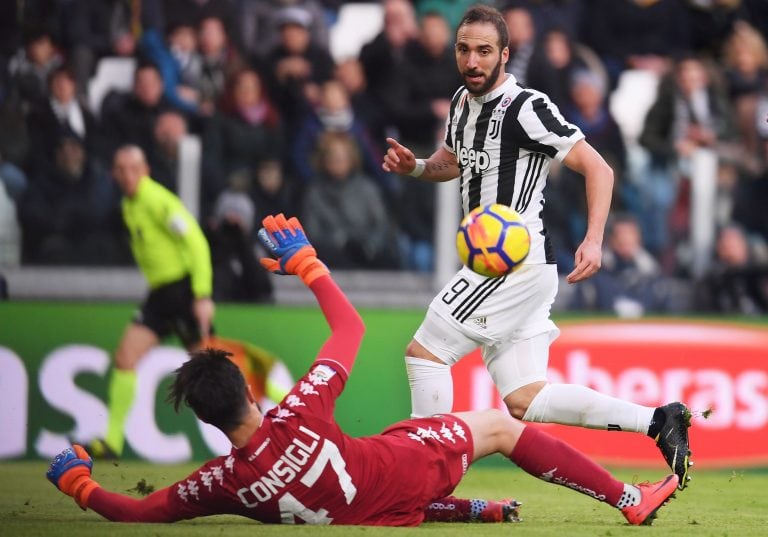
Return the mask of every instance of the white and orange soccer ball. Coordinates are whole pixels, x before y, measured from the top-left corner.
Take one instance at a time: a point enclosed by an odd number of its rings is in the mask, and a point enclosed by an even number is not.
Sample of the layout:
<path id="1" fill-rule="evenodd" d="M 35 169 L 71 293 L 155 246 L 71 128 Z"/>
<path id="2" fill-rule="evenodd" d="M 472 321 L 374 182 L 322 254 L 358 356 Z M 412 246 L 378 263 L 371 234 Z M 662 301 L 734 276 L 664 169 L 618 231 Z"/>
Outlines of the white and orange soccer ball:
<path id="1" fill-rule="evenodd" d="M 519 268 L 528 255 L 530 248 L 530 234 L 521 216 L 508 206 L 499 203 L 477 207 L 465 216 L 459 227 L 456 240 L 458 254 L 462 263 L 478 274 L 489 277 L 498 277 L 512 272 Z"/>

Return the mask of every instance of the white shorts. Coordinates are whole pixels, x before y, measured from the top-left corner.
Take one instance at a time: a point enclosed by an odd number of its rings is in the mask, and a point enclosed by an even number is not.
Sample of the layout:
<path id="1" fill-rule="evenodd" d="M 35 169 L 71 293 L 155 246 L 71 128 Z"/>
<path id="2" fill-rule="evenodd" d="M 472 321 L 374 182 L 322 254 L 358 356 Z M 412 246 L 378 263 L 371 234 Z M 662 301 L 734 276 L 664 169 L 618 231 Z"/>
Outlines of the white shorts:
<path id="1" fill-rule="evenodd" d="M 502 278 L 485 278 L 464 267 L 449 281 L 433 300 L 420 327 L 413 338 L 447 364 L 452 365 L 479 346 L 483 359 L 502 397 L 529 383 L 546 380 L 549 345 L 560 333 L 550 318 L 550 311 L 557 291 L 558 279 L 556 265 L 532 264 Z"/>

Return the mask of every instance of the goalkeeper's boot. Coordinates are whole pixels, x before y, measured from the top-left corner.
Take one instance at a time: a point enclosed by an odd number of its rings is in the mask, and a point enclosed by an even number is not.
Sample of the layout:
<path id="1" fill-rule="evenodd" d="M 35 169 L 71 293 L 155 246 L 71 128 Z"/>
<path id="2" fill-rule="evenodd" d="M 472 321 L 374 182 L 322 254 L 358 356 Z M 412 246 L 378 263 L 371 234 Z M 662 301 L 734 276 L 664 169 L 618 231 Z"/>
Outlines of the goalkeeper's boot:
<path id="1" fill-rule="evenodd" d="M 472 500 L 473 502 L 485 502 L 485 507 L 481 509 L 477 515 L 477 521 L 487 523 L 512 522 L 521 522 L 519 511 L 521 503 L 511 498 L 497 501 Z"/>
<path id="2" fill-rule="evenodd" d="M 689 468 L 693 465 L 689 443 L 688 429 L 691 425 L 691 413 L 687 407 L 681 403 L 675 402 L 657 408 L 654 413 L 652 421 L 647 434 L 655 440 L 658 447 L 667 463 L 679 479 L 678 487 L 681 491 L 687 486 L 690 479 Z"/>
<path id="3" fill-rule="evenodd" d="M 107 442 L 103 439 L 97 438 L 83 446 L 88 454 L 94 459 L 109 460 L 114 460 L 119 458 L 119 454 L 109 446 Z"/>
<path id="4" fill-rule="evenodd" d="M 664 480 L 654 483 L 643 483 L 636 485 L 641 493 L 641 497 L 640 502 L 636 505 L 624 507 L 621 510 L 628 522 L 633 525 L 651 525 L 656 516 L 659 509 L 674 497 L 678 483 L 678 476 L 675 474 L 670 474 Z"/>

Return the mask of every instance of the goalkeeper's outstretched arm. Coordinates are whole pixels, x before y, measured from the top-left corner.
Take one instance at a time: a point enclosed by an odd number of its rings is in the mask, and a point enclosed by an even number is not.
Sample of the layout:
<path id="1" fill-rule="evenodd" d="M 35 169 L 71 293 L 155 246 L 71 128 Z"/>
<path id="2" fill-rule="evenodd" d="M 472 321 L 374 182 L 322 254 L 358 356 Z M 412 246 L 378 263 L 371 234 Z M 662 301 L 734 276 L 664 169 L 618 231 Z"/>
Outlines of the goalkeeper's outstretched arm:
<path id="1" fill-rule="evenodd" d="M 346 377 L 351 370 L 364 333 L 364 324 L 357 311 L 331 277 L 328 269 L 317 257 L 317 253 L 308 240 L 300 223 L 296 218 L 287 219 L 280 214 L 275 216 L 268 216 L 263 221 L 263 226 L 258 235 L 261 242 L 275 259 L 261 259 L 262 265 L 273 273 L 282 274 L 293 274 L 299 277 L 314 293 L 332 332 L 321 348 L 317 358 L 336 361 L 341 367 Z"/>

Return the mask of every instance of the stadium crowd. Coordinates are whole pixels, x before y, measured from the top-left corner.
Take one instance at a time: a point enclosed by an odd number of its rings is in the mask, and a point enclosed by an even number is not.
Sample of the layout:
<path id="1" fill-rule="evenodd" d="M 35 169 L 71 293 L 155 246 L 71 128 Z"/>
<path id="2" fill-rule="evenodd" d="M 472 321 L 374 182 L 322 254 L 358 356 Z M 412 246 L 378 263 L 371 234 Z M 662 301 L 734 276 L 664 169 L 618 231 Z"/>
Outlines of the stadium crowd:
<path id="1" fill-rule="evenodd" d="M 434 265 L 435 186 L 385 173 L 380 166 L 387 136 L 394 136 L 420 154 L 429 154 L 438 145 L 453 92 L 461 85 L 453 53 L 454 26 L 471 1 L 382 0 L 383 28 L 353 56 L 333 57 L 330 35 L 346 2 L 336 0 L 28 0 L 0 5 L 0 204 L 0 220 L 14 213 L 20 230 L 20 259 L 24 265 L 116 265 L 132 263 L 120 215 L 118 190 L 108 170 L 117 147 L 136 143 L 146 153 L 154 180 L 178 192 L 181 140 L 190 133 L 202 141 L 199 219 L 214 252 L 217 284 L 234 298 L 239 294 L 226 267 L 248 267 L 263 287 L 246 294 L 255 301 L 269 296 L 269 282 L 253 259 L 254 223 L 275 212 L 300 216 L 321 257 L 333 268 L 431 270 Z M 497 0 L 510 32 L 510 60 L 505 68 L 523 84 L 545 92 L 614 168 L 616 183 L 603 272 L 573 295 L 572 306 L 633 316 L 646 311 L 715 311 L 752 314 L 768 313 L 768 5 L 762 0 Z M 573 253 L 584 230 L 583 181 L 563 168 L 550 177 L 544 214 L 562 274 L 572 269 Z M 117 58 L 134 60 L 120 63 L 131 86 L 96 99 L 88 90 L 102 61 Z M 701 208 L 696 196 L 702 159 L 709 163 L 714 180 L 703 223 L 690 215 Z M 691 238 L 699 226 L 714 229 L 705 261 L 697 261 Z M 620 93 L 631 97 L 620 110 L 610 104 Z M 640 116 L 634 131 L 624 116 Z M 633 80 L 652 80 L 651 86 L 631 86 Z"/>

